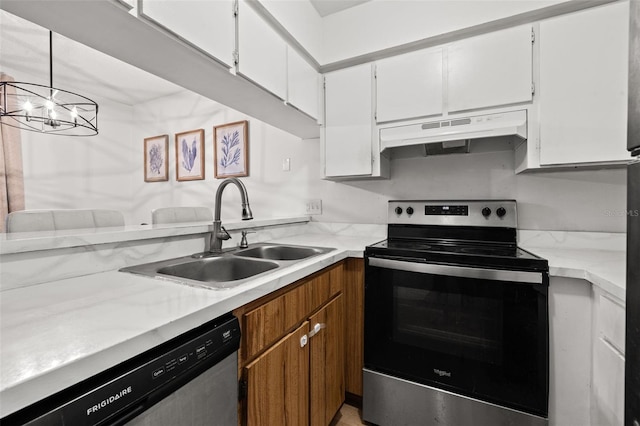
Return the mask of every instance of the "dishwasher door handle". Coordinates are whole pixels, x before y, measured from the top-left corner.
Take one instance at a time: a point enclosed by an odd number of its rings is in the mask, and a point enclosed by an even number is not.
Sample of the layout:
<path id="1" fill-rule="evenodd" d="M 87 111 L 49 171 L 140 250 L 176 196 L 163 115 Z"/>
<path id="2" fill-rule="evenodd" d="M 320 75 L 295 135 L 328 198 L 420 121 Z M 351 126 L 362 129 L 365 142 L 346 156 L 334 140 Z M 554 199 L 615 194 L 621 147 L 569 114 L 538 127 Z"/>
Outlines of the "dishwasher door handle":
<path id="1" fill-rule="evenodd" d="M 369 266 L 409 272 L 467 278 L 483 279 L 487 280 L 509 282 L 539 284 L 543 284 L 543 274 L 539 272 L 518 271 L 457 266 L 423 263 L 373 257 L 369 257 L 368 262 Z"/>

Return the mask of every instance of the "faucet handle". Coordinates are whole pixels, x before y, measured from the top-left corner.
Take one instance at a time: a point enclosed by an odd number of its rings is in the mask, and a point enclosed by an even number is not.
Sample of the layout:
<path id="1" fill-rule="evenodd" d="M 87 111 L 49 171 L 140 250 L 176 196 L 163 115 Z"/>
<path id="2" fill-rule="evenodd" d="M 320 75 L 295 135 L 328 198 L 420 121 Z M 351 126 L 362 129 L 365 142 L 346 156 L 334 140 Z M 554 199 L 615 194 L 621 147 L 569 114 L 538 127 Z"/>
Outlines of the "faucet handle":
<path id="1" fill-rule="evenodd" d="M 222 226 L 221 226 L 219 235 L 218 236 L 219 238 L 223 240 L 227 240 L 232 238 L 231 236 L 226 229 Z"/>

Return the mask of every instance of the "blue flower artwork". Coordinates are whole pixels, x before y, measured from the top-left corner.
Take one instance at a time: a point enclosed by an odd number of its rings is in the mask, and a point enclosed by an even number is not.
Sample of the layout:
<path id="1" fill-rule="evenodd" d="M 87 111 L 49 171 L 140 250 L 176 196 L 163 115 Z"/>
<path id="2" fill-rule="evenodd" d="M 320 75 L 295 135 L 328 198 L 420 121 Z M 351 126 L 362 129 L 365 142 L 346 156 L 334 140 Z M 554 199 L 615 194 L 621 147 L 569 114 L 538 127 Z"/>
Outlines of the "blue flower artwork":
<path id="1" fill-rule="evenodd" d="M 149 154 L 149 168 L 152 173 L 156 175 L 161 175 L 162 171 L 161 168 L 164 164 L 163 161 L 164 161 L 161 148 L 159 144 L 153 144 L 150 149 Z"/>
<path id="2" fill-rule="evenodd" d="M 222 157 L 220 160 L 220 165 L 224 170 L 231 166 L 234 165 L 238 166 L 240 162 L 241 157 L 240 138 L 240 134 L 238 130 L 237 130 L 232 133 L 228 133 L 224 134 L 221 141 L 222 147 L 221 149 L 222 153 Z"/>
<path id="3" fill-rule="evenodd" d="M 248 120 L 225 124 L 214 127 L 214 174 L 216 178 L 235 177 L 248 176 Z"/>
<path id="4" fill-rule="evenodd" d="M 178 181 L 200 180 L 204 179 L 204 161 L 203 157 L 205 153 L 203 144 L 204 136 L 204 129 L 195 130 L 176 134 L 175 140 L 176 160 L 176 175 Z"/>
<path id="5" fill-rule="evenodd" d="M 197 142 L 195 136 L 189 149 L 186 139 L 182 139 L 182 156 L 183 154 L 182 162 L 182 167 L 189 172 L 192 171 L 195 164 L 195 160 L 197 156 Z"/>

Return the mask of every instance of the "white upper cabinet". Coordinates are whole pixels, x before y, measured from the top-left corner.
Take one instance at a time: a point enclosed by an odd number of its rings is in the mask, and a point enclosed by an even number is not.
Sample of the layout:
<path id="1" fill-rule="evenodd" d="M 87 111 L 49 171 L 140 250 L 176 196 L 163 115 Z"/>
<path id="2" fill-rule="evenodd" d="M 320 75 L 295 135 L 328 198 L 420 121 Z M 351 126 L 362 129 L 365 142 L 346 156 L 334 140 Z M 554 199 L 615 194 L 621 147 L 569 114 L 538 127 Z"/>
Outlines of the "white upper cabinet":
<path id="1" fill-rule="evenodd" d="M 319 95 L 320 91 L 319 80 L 319 75 L 315 69 L 296 51 L 288 45 L 287 54 L 287 69 L 288 91 L 287 102 L 291 105 L 304 112 L 315 119 L 319 117 Z"/>
<path id="2" fill-rule="evenodd" d="M 540 165 L 550 165 L 625 161 L 629 157 L 626 150 L 626 136 L 628 73 L 629 2 L 617 2 L 587 10 L 546 20 L 540 24 Z"/>
<path id="3" fill-rule="evenodd" d="M 528 25 L 499 31 L 459 41 L 451 44 L 448 49 L 448 112 L 454 112 L 528 102 L 532 101 L 532 27 Z"/>
<path id="4" fill-rule="evenodd" d="M 402 55 L 381 60 L 376 63 L 376 119 L 378 123 L 390 121 L 438 115 L 442 114 L 443 108 L 442 88 L 443 52 L 442 48 L 435 48 Z"/>
<path id="5" fill-rule="evenodd" d="M 198 0 L 142 0 L 142 14 L 169 30 L 184 40 L 217 59 L 229 67 L 233 67 L 233 52 L 235 48 L 235 30 L 234 5 L 233 0 L 202 1 Z"/>
<path id="6" fill-rule="evenodd" d="M 238 20 L 238 73 L 261 86 L 283 100 L 287 100 L 287 44 L 283 38 L 244 1 L 239 1 Z"/>
<path id="7" fill-rule="evenodd" d="M 372 134 L 373 130 L 372 93 L 372 64 L 365 64 L 325 74 L 325 135 L 324 139 L 325 171 L 325 177 L 356 176 L 371 176 L 373 171 L 372 162 Z"/>

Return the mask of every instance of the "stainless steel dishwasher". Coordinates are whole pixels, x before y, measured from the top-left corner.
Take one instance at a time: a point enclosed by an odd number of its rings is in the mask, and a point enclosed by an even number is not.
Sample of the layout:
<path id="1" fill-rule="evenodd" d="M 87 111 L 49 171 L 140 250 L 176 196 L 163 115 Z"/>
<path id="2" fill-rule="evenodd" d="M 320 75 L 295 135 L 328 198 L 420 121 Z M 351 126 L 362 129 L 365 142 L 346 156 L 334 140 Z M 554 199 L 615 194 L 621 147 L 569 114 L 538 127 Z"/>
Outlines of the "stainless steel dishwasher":
<path id="1" fill-rule="evenodd" d="M 86 380 L 12 414 L 0 420 L 2 426 L 17 425 L 65 425 L 198 426 L 237 426 L 238 383 L 237 378 L 237 352 L 240 340 L 240 330 L 238 321 L 231 313 L 220 317 Z"/>

